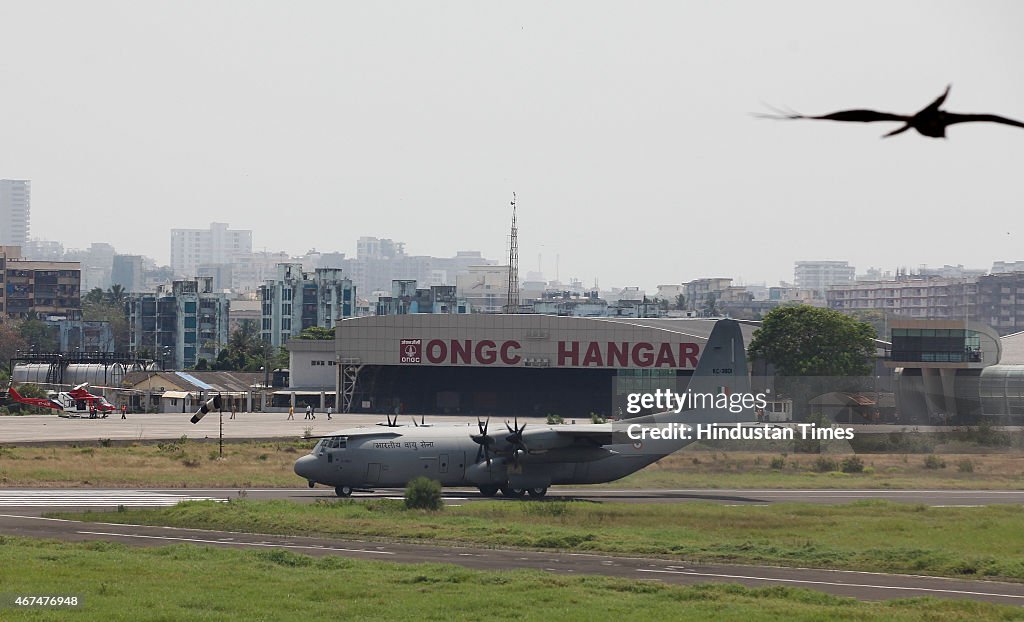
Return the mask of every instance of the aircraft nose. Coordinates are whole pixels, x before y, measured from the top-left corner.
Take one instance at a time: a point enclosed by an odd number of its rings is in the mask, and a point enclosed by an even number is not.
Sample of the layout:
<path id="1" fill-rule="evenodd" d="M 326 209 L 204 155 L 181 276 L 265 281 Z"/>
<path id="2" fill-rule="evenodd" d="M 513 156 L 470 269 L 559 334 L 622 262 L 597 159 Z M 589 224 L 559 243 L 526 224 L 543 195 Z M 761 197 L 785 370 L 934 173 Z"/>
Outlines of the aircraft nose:
<path id="1" fill-rule="evenodd" d="M 299 458 L 294 465 L 294 472 L 299 476 L 311 481 L 314 481 L 314 474 L 317 458 L 312 455 L 307 455 Z"/>

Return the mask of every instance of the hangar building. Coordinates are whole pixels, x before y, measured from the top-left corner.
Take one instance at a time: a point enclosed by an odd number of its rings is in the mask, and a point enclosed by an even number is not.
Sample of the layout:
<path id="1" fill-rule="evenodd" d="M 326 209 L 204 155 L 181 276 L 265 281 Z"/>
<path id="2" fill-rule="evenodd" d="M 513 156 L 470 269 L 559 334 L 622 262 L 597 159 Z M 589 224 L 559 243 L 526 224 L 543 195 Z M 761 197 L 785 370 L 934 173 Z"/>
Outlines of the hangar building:
<path id="1" fill-rule="evenodd" d="M 542 315 L 463 314 L 408 314 L 351 318 L 338 322 L 335 334 L 335 370 L 340 412 L 397 412 L 510 416 L 517 413 L 539 416 L 585 417 L 592 413 L 613 417 L 614 379 L 630 378 L 633 390 L 666 385 L 665 380 L 691 375 L 716 320 L 684 319 L 591 318 Z M 743 325 L 745 343 L 749 341 L 756 327 L 753 323 Z"/>

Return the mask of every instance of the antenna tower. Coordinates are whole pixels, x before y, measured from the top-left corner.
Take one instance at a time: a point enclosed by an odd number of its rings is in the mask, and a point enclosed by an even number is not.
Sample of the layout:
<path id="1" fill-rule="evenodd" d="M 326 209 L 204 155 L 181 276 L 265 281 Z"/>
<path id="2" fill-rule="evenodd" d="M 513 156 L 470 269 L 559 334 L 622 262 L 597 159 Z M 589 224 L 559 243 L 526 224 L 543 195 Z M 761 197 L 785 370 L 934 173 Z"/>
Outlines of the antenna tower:
<path id="1" fill-rule="evenodd" d="M 518 255 L 517 227 L 516 220 L 516 196 L 513 192 L 513 200 L 511 201 L 512 213 L 509 258 L 508 287 L 506 309 L 506 313 L 518 313 L 519 307 Z"/>

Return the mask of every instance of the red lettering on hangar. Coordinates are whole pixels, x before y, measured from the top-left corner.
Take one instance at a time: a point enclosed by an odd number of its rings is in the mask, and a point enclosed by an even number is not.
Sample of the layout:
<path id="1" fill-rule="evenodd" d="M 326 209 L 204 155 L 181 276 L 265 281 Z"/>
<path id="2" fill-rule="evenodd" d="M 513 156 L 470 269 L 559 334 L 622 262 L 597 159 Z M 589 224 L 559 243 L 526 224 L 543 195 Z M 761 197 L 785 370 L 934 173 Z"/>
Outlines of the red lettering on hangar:
<path id="1" fill-rule="evenodd" d="M 625 367 L 634 366 L 639 367 L 696 368 L 700 346 L 694 343 L 662 343 L 657 346 L 647 342 L 640 342 L 632 344 L 628 342 L 590 342 L 586 343 L 561 341 L 558 344 L 558 357 L 557 366 L 590 367 Z"/>
<path id="2" fill-rule="evenodd" d="M 474 364 L 489 365 L 499 363 L 510 366 L 522 363 L 522 358 L 518 352 L 522 346 L 517 340 L 507 340 L 500 343 L 486 339 L 477 341 L 471 340 L 452 340 L 430 339 L 424 346 L 424 355 L 427 361 L 433 364 L 470 365 Z"/>

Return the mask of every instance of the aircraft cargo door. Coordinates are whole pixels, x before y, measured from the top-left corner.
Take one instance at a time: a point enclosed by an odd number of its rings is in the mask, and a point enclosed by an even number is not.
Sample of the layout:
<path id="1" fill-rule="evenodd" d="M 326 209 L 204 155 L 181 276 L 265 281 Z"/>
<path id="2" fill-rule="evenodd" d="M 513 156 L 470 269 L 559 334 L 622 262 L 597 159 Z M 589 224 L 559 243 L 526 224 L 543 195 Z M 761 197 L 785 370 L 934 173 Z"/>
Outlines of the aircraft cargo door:
<path id="1" fill-rule="evenodd" d="M 438 480 L 444 485 L 458 485 L 462 483 L 465 476 L 465 452 L 459 451 L 449 452 L 439 454 L 437 461 Z"/>

